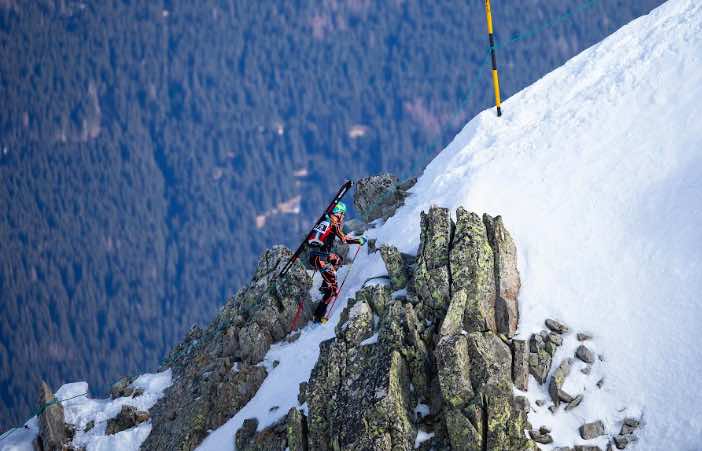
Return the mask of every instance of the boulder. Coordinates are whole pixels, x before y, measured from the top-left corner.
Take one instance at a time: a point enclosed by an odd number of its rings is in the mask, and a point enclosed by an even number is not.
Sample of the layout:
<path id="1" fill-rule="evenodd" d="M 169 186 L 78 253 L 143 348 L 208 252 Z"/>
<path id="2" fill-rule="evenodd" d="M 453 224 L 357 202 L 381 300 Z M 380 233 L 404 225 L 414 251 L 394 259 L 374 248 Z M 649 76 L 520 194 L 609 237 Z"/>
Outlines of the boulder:
<path id="1" fill-rule="evenodd" d="M 40 407 L 39 418 L 39 434 L 38 439 L 42 445 L 44 451 L 50 451 L 61 450 L 63 446 L 68 440 L 66 433 L 66 426 L 63 407 L 55 398 L 52 391 L 46 383 L 42 381 L 40 385 L 38 398 Z"/>
<path id="2" fill-rule="evenodd" d="M 552 331 L 559 334 L 563 334 L 568 332 L 569 328 L 564 324 L 563 323 L 553 319 L 546 319 L 545 322 L 546 327 Z"/>
<path id="3" fill-rule="evenodd" d="M 584 399 L 584 395 L 582 394 L 578 394 L 575 398 L 566 405 L 565 410 L 568 411 L 573 409 L 580 405 L 583 399 Z"/>
<path id="4" fill-rule="evenodd" d="M 390 279 L 391 286 L 393 291 L 403 289 L 407 286 L 408 280 L 408 272 L 401 254 L 395 246 L 384 245 L 380 247 L 381 256 L 387 269 Z"/>
<path id="5" fill-rule="evenodd" d="M 600 447 L 599 446 L 589 445 L 575 445 L 574 450 L 575 451 L 602 451 Z"/>
<path id="6" fill-rule="evenodd" d="M 588 348 L 584 345 L 581 345 L 576 349 L 575 356 L 581 360 L 586 363 L 591 364 L 595 362 L 595 356 L 593 352 Z"/>
<path id="7" fill-rule="evenodd" d="M 530 350 L 529 357 L 529 371 L 540 384 L 544 384 L 546 382 L 548 374 L 550 370 L 552 361 L 552 356 L 546 349 L 546 345 L 541 335 L 534 334 L 530 337 L 529 346 Z"/>
<path id="8" fill-rule="evenodd" d="M 598 421 L 587 423 L 580 426 L 579 431 L 581 437 L 585 440 L 589 440 L 600 436 L 605 435 L 605 428 L 603 423 L 600 419 Z"/>
<path id="9" fill-rule="evenodd" d="M 386 173 L 380 175 L 367 177 L 357 181 L 354 196 L 354 206 L 365 222 L 369 223 L 376 219 L 386 219 L 393 215 L 397 208 L 404 204 L 404 199 L 408 196 L 407 191 L 416 183 L 416 178 L 410 179 L 404 182 L 400 182 L 398 177 Z"/>
<path id="10" fill-rule="evenodd" d="M 519 273 L 517 267 L 517 253 L 516 246 L 505 226 L 500 215 L 494 218 L 484 213 L 483 220 L 486 227 L 487 234 L 494 256 L 494 269 L 496 289 L 495 314 L 497 332 L 511 338 L 516 332 L 519 319 L 518 302 L 517 302 L 519 291 L 521 286 Z"/>
<path id="11" fill-rule="evenodd" d="M 108 420 L 106 427 L 105 434 L 110 435 L 129 429 L 148 420 L 149 418 L 149 413 L 144 411 L 140 411 L 135 407 L 128 405 L 123 405 L 120 411 L 116 417 Z"/>
<path id="12" fill-rule="evenodd" d="M 578 332 L 576 336 L 578 341 L 584 341 L 591 340 L 593 337 L 591 333 L 587 332 Z"/>
<path id="13" fill-rule="evenodd" d="M 573 398 L 562 390 L 562 388 L 565 382 L 566 378 L 569 374 L 573 363 L 573 359 L 566 359 L 561 362 L 559 366 L 553 374 L 550 380 L 549 387 L 549 394 L 555 406 L 558 407 L 562 399 L 569 403 Z"/>

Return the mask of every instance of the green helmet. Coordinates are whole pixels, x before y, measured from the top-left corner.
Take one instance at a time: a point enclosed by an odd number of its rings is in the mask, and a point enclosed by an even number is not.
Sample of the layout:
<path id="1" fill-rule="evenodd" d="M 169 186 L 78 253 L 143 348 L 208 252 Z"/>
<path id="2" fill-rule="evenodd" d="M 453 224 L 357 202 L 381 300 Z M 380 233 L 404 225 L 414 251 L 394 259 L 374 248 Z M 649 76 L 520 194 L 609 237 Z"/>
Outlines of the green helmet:
<path id="1" fill-rule="evenodd" d="M 332 211 L 333 214 L 345 214 L 347 209 L 345 204 L 343 202 L 339 201 L 334 207 Z"/>

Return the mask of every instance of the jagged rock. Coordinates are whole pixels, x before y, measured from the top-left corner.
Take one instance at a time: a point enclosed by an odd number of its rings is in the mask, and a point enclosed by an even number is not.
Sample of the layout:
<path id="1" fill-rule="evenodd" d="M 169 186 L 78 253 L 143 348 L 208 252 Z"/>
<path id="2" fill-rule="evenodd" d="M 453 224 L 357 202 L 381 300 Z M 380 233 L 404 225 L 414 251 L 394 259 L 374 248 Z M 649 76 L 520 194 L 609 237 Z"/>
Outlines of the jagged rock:
<path id="1" fill-rule="evenodd" d="M 583 345 L 580 345 L 576 350 L 575 355 L 581 360 L 586 363 L 590 364 L 594 363 L 595 359 L 594 353 L 590 349 Z"/>
<path id="2" fill-rule="evenodd" d="M 488 240 L 486 228 L 479 216 L 460 207 L 456 211 L 456 223 L 450 253 L 451 281 L 451 291 L 454 295 L 463 289 L 466 293 L 466 308 L 463 320 L 463 328 L 468 332 L 476 332 L 490 330 L 497 333 L 495 314 L 495 301 L 496 293 L 494 259 L 493 252 Z"/>
<path id="3" fill-rule="evenodd" d="M 420 322 L 412 305 L 408 303 L 404 304 L 397 302 L 391 304 L 382 319 L 379 330 L 379 341 L 382 347 L 388 351 L 398 351 L 404 358 L 409 370 L 411 382 L 419 393 L 427 393 L 429 389 L 430 357 L 425 344 L 420 335 L 417 327 Z"/>
<path id="4" fill-rule="evenodd" d="M 129 429 L 149 419 L 149 413 L 144 411 L 138 411 L 136 407 L 127 405 L 123 405 L 118 415 L 114 418 L 108 420 L 106 427 L 105 434 L 110 435 Z"/>
<path id="5" fill-rule="evenodd" d="M 619 434 L 612 437 L 614 443 L 617 449 L 624 449 L 631 443 L 637 441 L 636 435 L 631 434 Z"/>
<path id="6" fill-rule="evenodd" d="M 563 334 L 568 332 L 569 328 L 564 324 L 556 320 L 552 319 L 546 319 L 545 322 L 546 327 L 550 329 L 550 330 L 559 334 Z"/>
<path id="7" fill-rule="evenodd" d="M 355 346 L 359 344 L 364 340 L 373 334 L 373 314 L 369 305 L 365 302 L 357 302 L 349 309 L 348 316 L 348 320 L 340 324 L 337 328 L 337 336 L 345 340 L 351 346 Z"/>
<path id="8" fill-rule="evenodd" d="M 579 394 L 574 398 L 566 405 L 565 410 L 568 411 L 573 409 L 580 405 L 583 399 L 584 399 L 584 395 L 583 394 Z"/>
<path id="9" fill-rule="evenodd" d="M 545 384 L 552 361 L 552 356 L 547 352 L 545 344 L 542 337 L 537 334 L 533 334 L 530 338 L 529 346 L 530 350 L 529 359 L 529 371 L 540 384 Z"/>
<path id="10" fill-rule="evenodd" d="M 576 336 L 578 341 L 584 341 L 591 340 L 593 337 L 591 333 L 585 332 L 578 332 Z"/>
<path id="11" fill-rule="evenodd" d="M 453 408 L 458 408 L 466 404 L 466 402 L 474 397 L 469 371 L 469 357 L 466 337 L 459 334 L 458 335 L 448 336 L 441 339 L 437 346 L 434 354 L 437 362 L 438 372 L 438 376 L 444 401 L 447 405 Z"/>
<path id="12" fill-rule="evenodd" d="M 311 319 L 313 304 L 309 294 L 313 282 L 299 259 L 283 277 L 277 276 L 293 253 L 283 246 L 275 246 L 263 253 L 259 260 L 252 280 L 224 305 L 214 320 L 204 329 L 192 329 L 186 340 L 175 347 L 162 365 L 172 369 L 174 383 L 151 410 L 153 427 L 151 433 L 143 443 L 142 449 L 191 451 L 200 443 L 210 429 L 216 429 L 230 418 L 251 399 L 267 375 L 265 367 L 256 365 L 269 349 L 270 343 L 285 339 L 290 331 L 290 325 L 297 310 L 299 300 L 303 300 L 304 307 L 297 324 L 301 327 Z"/>
<path id="13" fill-rule="evenodd" d="M 408 370 L 403 357 L 396 351 L 388 351 L 379 343 L 350 348 L 344 341 L 331 339 L 320 344 L 320 356 L 314 368 L 309 382 L 308 397 L 309 414 L 308 425 L 310 449 L 323 451 L 331 449 L 375 449 L 379 450 L 412 449 L 416 432 L 414 427 Z"/>
<path id="14" fill-rule="evenodd" d="M 413 280 L 414 291 L 426 306 L 435 310 L 444 311 L 449 304 L 449 249 L 451 225 L 448 210 L 444 208 L 432 207 L 428 213 L 421 212 L 421 221 L 420 244 Z"/>
<path id="15" fill-rule="evenodd" d="M 291 408 L 288 413 L 287 418 L 287 449 L 294 451 L 306 451 L 308 448 L 307 429 L 306 418 L 302 412 L 295 408 Z"/>
<path id="16" fill-rule="evenodd" d="M 569 447 L 555 447 L 551 450 L 554 451 L 573 451 L 573 448 Z"/>
<path id="17" fill-rule="evenodd" d="M 553 443 L 553 439 L 551 435 L 547 432 L 543 432 L 539 430 L 530 430 L 529 433 L 531 439 L 540 444 L 548 444 Z"/>
<path id="18" fill-rule="evenodd" d="M 561 346 L 563 342 L 563 339 L 561 335 L 553 332 L 548 334 L 548 342 L 552 343 L 556 346 Z"/>
<path id="19" fill-rule="evenodd" d="M 407 195 L 407 191 L 414 185 L 417 179 L 410 179 L 401 183 L 397 177 L 389 174 L 382 174 L 361 179 L 356 182 L 356 187 L 354 195 L 354 206 L 365 222 L 369 223 L 378 218 L 386 219 L 393 215 L 397 208 L 402 205 Z"/>
<path id="20" fill-rule="evenodd" d="M 370 306 L 374 313 L 381 317 L 384 315 L 386 305 L 390 302 L 390 293 L 387 287 L 383 285 L 369 285 L 364 287 L 356 293 L 356 302 L 365 302 Z"/>
<path id="21" fill-rule="evenodd" d="M 585 440 L 593 439 L 599 436 L 605 435 L 605 428 L 603 422 L 600 420 L 594 422 L 583 424 L 579 429 L 580 436 Z"/>
<path id="22" fill-rule="evenodd" d="M 119 380 L 112 385 L 110 392 L 112 400 L 121 397 L 127 397 L 131 396 L 134 392 L 134 388 L 130 386 L 132 380 L 128 377 L 124 377 Z"/>
<path id="23" fill-rule="evenodd" d="M 517 251 L 514 242 L 504 226 L 501 216 L 493 218 L 484 213 L 483 220 L 486 227 L 488 239 L 493 251 L 494 259 L 494 269 L 496 288 L 495 313 L 497 332 L 511 338 L 516 332 L 519 319 L 518 302 L 517 302 L 519 291 L 521 286 L 519 274 L 517 267 Z"/>
<path id="24" fill-rule="evenodd" d="M 512 340 L 512 378 L 515 386 L 521 390 L 526 391 L 528 387 L 529 362 L 527 344 L 525 340 Z"/>
<path id="25" fill-rule="evenodd" d="M 305 381 L 299 384 L 298 401 L 300 405 L 304 404 L 306 401 L 306 396 L 308 383 Z"/>
<path id="26" fill-rule="evenodd" d="M 242 425 L 236 433 L 235 436 L 235 442 L 237 449 L 243 449 L 255 435 L 257 430 L 258 424 L 258 420 L 255 418 L 248 418 L 244 420 Z"/>
<path id="27" fill-rule="evenodd" d="M 575 445 L 574 450 L 575 451 L 602 451 L 600 447 L 599 446 L 589 445 Z"/>
<path id="28" fill-rule="evenodd" d="M 68 440 L 66 433 L 66 426 L 63 407 L 60 403 L 56 402 L 52 391 L 46 383 L 42 380 L 39 390 L 39 404 L 44 409 L 40 409 L 39 420 L 39 435 L 38 440 L 40 441 L 44 451 L 50 451 L 61 450 L 63 446 Z"/>
<path id="29" fill-rule="evenodd" d="M 408 282 L 407 268 L 405 266 L 404 260 L 396 247 L 387 245 L 383 245 L 380 250 L 382 258 L 384 262 L 388 272 L 392 289 L 394 291 L 402 289 L 406 287 Z"/>
<path id="30" fill-rule="evenodd" d="M 84 428 L 84 432 L 87 432 L 94 428 L 95 424 L 95 420 L 91 420 L 87 422 L 85 427 Z"/>
<path id="31" fill-rule="evenodd" d="M 572 359 L 565 359 L 560 364 L 550 379 L 549 388 L 549 394 L 555 406 L 558 407 L 560 403 L 561 399 L 566 399 L 571 402 L 573 398 L 562 390 L 566 378 L 569 374 L 573 363 Z"/>

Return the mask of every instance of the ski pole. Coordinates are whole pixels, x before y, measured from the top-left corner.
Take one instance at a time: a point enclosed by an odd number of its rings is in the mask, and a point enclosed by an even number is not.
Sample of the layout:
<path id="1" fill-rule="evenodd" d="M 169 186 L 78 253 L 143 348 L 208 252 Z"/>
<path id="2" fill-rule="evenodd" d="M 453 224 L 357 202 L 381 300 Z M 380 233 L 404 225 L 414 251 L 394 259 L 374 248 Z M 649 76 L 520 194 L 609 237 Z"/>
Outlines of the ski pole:
<path id="1" fill-rule="evenodd" d="M 327 311 L 325 314 L 325 319 L 329 320 L 329 316 L 332 310 L 336 300 L 342 289 L 350 273 L 356 258 L 362 246 L 363 245 L 359 245 L 356 252 L 355 252 L 353 260 L 350 266 L 349 270 L 344 277 L 340 286 L 331 302 L 329 308 L 328 306 Z"/>
<path id="2" fill-rule="evenodd" d="M 295 315 L 291 324 L 291 328 L 290 330 L 291 332 L 295 330 L 298 321 L 304 307 L 304 296 L 298 303 L 298 307 Z M 315 268 L 315 270 L 312 277 L 312 283 L 314 283 L 314 278 L 316 274 L 317 270 Z"/>

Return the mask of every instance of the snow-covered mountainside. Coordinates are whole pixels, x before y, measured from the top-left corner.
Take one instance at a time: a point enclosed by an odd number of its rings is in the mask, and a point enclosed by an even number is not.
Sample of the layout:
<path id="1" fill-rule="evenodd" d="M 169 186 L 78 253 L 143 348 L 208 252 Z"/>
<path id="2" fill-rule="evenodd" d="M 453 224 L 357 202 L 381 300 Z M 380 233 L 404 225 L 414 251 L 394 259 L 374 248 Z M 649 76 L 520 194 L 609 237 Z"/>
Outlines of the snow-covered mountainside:
<path id="1" fill-rule="evenodd" d="M 671 0 L 647 16 L 638 19 L 505 102 L 501 119 L 491 110 L 476 116 L 426 169 L 396 214 L 365 233 L 378 244 L 394 246 L 405 255 L 416 255 L 427 226 L 421 215 L 436 206 L 446 208 L 459 225 L 458 208 L 501 216 L 516 245 L 520 278 L 518 339 L 527 340 L 541 329 L 546 318 L 562 319 L 574 331 L 588 331 L 587 346 L 599 356 L 585 374 L 575 370 L 562 389 L 585 395 L 577 409 L 549 411 L 548 390 L 529 376 L 530 423 L 550 428 L 553 441 L 542 449 L 585 443 L 605 447 L 626 417 L 637 417 L 643 424 L 629 450 L 696 450 L 702 433 L 696 382 L 702 372 L 702 356 L 697 339 L 702 310 L 697 299 L 702 287 L 702 106 L 702 4 L 696 0 Z M 232 450 L 239 430 L 250 428 L 249 435 L 275 425 L 296 407 L 314 422 L 315 392 L 299 399 L 299 383 L 310 381 L 312 389 L 320 385 L 320 342 L 355 331 L 339 326 L 367 314 L 377 319 L 378 305 L 363 313 L 360 300 L 347 312 L 344 305 L 358 294 L 369 278 L 389 273 L 380 253 L 362 253 L 339 274 L 350 274 L 328 324 L 305 326 L 296 340 L 281 340 L 280 324 L 288 324 L 296 304 L 283 288 L 268 289 L 280 251 L 263 256 L 254 279 L 204 332 L 198 330 L 173 352 L 171 361 L 179 378 L 170 390 L 181 390 L 189 404 L 179 411 L 175 395 L 152 418 L 174 420 L 187 442 L 201 450 Z M 270 332 L 240 321 L 257 300 L 281 306 L 267 320 Z M 570 356 L 579 343 L 572 331 L 552 353 L 551 379 L 558 373 L 557 363 Z M 606 435 L 583 442 L 578 426 L 601 419 Z M 415 433 L 417 446 L 431 442 L 433 433 L 412 425 L 397 434 Z M 381 332 L 354 344 L 359 356 L 373 351 Z M 235 351 L 245 368 L 222 357 L 233 333 L 237 337 Z M 221 384 L 247 388 L 246 395 L 222 397 Z M 434 406 L 421 403 L 411 406 L 417 418 L 434 414 Z M 299 267 L 295 295 L 302 289 L 315 293 Z M 0 450 L 19 449 L 17 434 L 12 443 L 0 441 Z M 386 317 L 370 321 L 371 330 L 383 329 Z M 209 393 L 219 393 L 207 406 L 197 404 Z M 136 449 L 142 442 L 124 442 L 122 449 Z M 159 422 L 146 443 L 165 444 L 154 437 Z M 411 296 L 405 291 L 392 294 L 397 299 Z M 331 341 L 325 341 L 323 352 L 328 357 Z M 207 363 L 208 356 L 216 356 L 217 365 Z M 573 368 L 587 369 L 578 361 Z"/>

